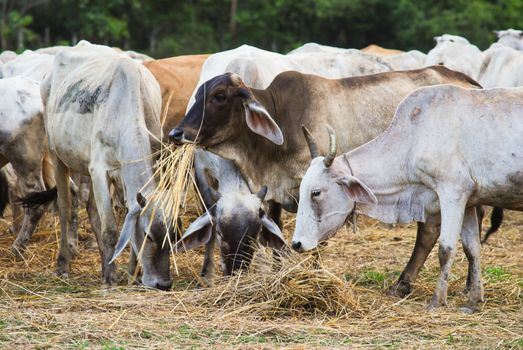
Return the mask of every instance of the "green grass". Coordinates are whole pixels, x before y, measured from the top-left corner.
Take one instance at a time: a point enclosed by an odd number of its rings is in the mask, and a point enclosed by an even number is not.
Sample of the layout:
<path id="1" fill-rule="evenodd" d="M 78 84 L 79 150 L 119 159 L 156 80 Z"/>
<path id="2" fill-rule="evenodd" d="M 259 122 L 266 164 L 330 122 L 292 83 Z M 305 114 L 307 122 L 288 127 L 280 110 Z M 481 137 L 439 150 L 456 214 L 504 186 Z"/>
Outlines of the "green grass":
<path id="1" fill-rule="evenodd" d="M 501 282 L 505 281 L 511 277 L 512 275 L 511 273 L 507 271 L 504 267 L 500 266 L 487 266 L 485 269 L 485 275 L 489 280 L 489 281 L 494 283 L 497 282 Z"/>
<path id="2" fill-rule="evenodd" d="M 389 271 L 383 272 L 372 270 L 368 270 L 356 275 L 346 274 L 345 277 L 346 280 L 355 282 L 356 284 L 360 284 L 366 287 L 376 287 L 382 289 L 390 285 L 396 281 L 399 275 L 399 272 L 393 271 Z"/>

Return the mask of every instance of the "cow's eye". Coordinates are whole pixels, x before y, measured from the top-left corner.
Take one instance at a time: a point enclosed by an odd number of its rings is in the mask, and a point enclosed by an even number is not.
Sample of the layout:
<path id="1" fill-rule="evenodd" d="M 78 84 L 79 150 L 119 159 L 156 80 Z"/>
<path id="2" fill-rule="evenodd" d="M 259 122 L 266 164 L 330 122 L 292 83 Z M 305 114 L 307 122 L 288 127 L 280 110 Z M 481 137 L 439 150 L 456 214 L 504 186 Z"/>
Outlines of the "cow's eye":
<path id="1" fill-rule="evenodd" d="M 221 93 L 216 94 L 213 98 L 213 100 L 219 103 L 225 102 L 226 98 L 225 94 Z"/>
<path id="2" fill-rule="evenodd" d="M 313 198 L 317 197 L 321 194 L 321 190 L 319 189 L 315 189 L 311 191 L 311 198 Z"/>

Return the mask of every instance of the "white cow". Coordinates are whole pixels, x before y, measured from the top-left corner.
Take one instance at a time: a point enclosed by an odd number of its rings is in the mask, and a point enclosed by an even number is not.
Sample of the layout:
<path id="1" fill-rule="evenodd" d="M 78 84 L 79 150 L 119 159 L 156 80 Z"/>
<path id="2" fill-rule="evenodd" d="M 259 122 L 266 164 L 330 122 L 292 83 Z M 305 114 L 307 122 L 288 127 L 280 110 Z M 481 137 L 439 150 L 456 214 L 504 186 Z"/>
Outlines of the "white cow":
<path id="1" fill-rule="evenodd" d="M 425 63 L 427 66 L 441 64 L 451 69 L 464 73 L 474 79 L 477 79 L 479 74 L 483 58 L 482 53 L 475 45 L 470 44 L 468 40 L 462 37 L 446 34 L 434 38 L 437 43 L 436 45 L 427 55 Z"/>
<path id="2" fill-rule="evenodd" d="M 375 139 L 356 149 L 335 158 L 336 143 L 331 130 L 331 150 L 328 156 L 314 158 L 301 183 L 299 206 L 292 247 L 300 251 L 313 249 L 322 241 L 332 236 L 354 210 L 387 223 L 438 222 L 441 214 L 441 229 L 439 254 L 441 273 L 430 307 L 446 305 L 448 277 L 456 252 L 456 246 L 460 234 L 470 266 L 469 301 L 464 311 L 471 312 L 483 298 L 480 263 L 480 249 L 478 223 L 474 205 L 488 205 L 523 211 L 523 140 L 520 136 L 523 132 L 523 88 L 475 90 L 448 85 L 419 88 L 400 103 L 389 129 Z"/>
<path id="3" fill-rule="evenodd" d="M 138 254 L 144 245 L 142 257 L 143 274 L 142 281 L 146 286 L 163 289 L 170 288 L 172 282 L 169 271 L 169 248 L 163 245 L 166 231 L 161 210 L 154 211 L 153 205 L 147 205 L 145 200 L 155 189 L 151 161 L 153 139 L 161 137 L 160 117 L 161 103 L 160 88 L 154 77 L 144 66 L 118 54 L 112 49 L 95 45 L 84 45 L 79 47 L 61 51 L 55 57 L 55 63 L 52 71 L 42 84 L 42 96 L 46 104 L 45 122 L 49 141 L 49 148 L 54 159 L 61 227 L 61 241 L 58 262 L 58 274 L 68 274 L 70 270 L 70 257 L 66 248 L 69 214 L 69 194 L 68 179 L 70 170 L 90 176 L 96 204 L 102 227 L 102 237 L 97 237 L 101 248 L 103 283 L 110 286 L 116 283 L 114 260 L 131 240 L 133 251 Z M 124 195 L 128 212 L 116 248 L 117 228 L 116 221 L 112 210 L 110 188 L 111 183 Z M 144 240 L 147 232 L 149 239 Z"/>
<path id="4" fill-rule="evenodd" d="M 55 56 L 51 55 L 34 52 L 30 50 L 26 50 L 25 52 L 4 64 L 3 69 L 3 77 L 25 76 L 39 82 L 43 80 L 46 74 L 52 69 Z"/>
<path id="5" fill-rule="evenodd" d="M 14 52 L 10 50 L 5 50 L 7 51 L 3 51 L 0 55 L 0 62 L 5 64 L 6 63 L 16 58 L 17 56 L 18 55 Z"/>
<path id="6" fill-rule="evenodd" d="M 292 70 L 332 78 L 337 78 L 382 72 L 392 70 L 389 66 L 378 58 L 363 53 L 358 50 L 348 50 L 327 47 L 326 52 L 312 53 L 308 51 L 302 52 L 298 50 L 291 51 L 287 56 L 245 45 L 234 49 L 213 54 L 203 64 L 198 84 L 191 97 L 186 111 L 188 112 L 194 103 L 197 90 L 203 83 L 216 76 L 229 72 L 238 74 L 248 87 L 259 88 L 266 88 L 279 73 Z M 331 49 L 335 49 L 333 53 Z"/>
<path id="7" fill-rule="evenodd" d="M 45 144 L 42 100 L 40 96 L 40 87 L 38 82 L 24 77 L 15 77 L 0 79 L 0 115 L 3 115 L 0 119 L 0 169 L 9 163 L 17 177 L 17 183 L 20 194 L 26 195 L 32 191 L 41 191 L 45 189 L 42 174 L 42 165 L 45 149 Z M 25 213 L 21 228 L 17 238 L 12 247 L 15 254 L 20 254 L 34 231 L 39 220 L 43 213 L 43 208 L 27 208 Z"/>
<path id="8" fill-rule="evenodd" d="M 498 38 L 498 41 L 492 45 L 501 45 L 505 46 L 510 47 L 516 50 L 523 51 L 523 31 L 510 28 L 506 30 L 494 31 Z"/>
<path id="9" fill-rule="evenodd" d="M 497 45 L 499 46 L 493 46 L 484 52 L 484 59 L 479 76 L 479 81 L 482 86 L 486 88 L 495 87 L 512 87 L 523 86 L 523 52 L 506 46 Z"/>

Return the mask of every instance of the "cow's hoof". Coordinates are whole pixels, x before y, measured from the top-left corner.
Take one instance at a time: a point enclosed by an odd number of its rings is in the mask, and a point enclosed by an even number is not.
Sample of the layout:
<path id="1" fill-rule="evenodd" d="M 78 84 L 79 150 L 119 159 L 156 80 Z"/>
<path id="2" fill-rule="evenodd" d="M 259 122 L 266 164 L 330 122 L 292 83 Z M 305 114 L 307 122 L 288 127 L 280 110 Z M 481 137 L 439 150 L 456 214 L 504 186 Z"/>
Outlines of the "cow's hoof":
<path id="1" fill-rule="evenodd" d="M 67 279 L 69 277 L 70 269 L 64 266 L 58 266 L 56 271 L 55 273 L 58 277 Z"/>
<path id="2" fill-rule="evenodd" d="M 427 306 L 427 310 L 430 311 L 435 310 L 442 307 L 446 306 L 447 304 L 446 300 L 436 300 L 433 298 L 429 304 Z"/>
<path id="3" fill-rule="evenodd" d="M 25 245 L 17 244 L 16 240 L 11 247 L 11 251 L 17 260 L 23 260 L 24 258 L 23 254 L 25 250 Z"/>
<path id="4" fill-rule="evenodd" d="M 405 282 L 401 281 L 397 281 L 394 285 L 390 286 L 386 292 L 387 295 L 392 296 L 403 298 L 404 298 L 410 294 L 411 290 L 410 283 Z"/>
<path id="5" fill-rule="evenodd" d="M 197 285 L 197 288 L 203 289 L 204 288 L 211 288 L 213 285 L 213 279 L 210 277 L 205 276 L 201 276 Z"/>
<path id="6" fill-rule="evenodd" d="M 69 245 L 69 252 L 71 257 L 73 258 L 78 256 L 79 254 L 79 250 L 77 245 Z"/>
<path id="7" fill-rule="evenodd" d="M 89 239 L 85 241 L 84 246 L 86 250 L 93 251 L 98 249 L 98 246 L 96 241 L 92 239 Z"/>
<path id="8" fill-rule="evenodd" d="M 473 314 L 477 309 L 474 307 L 468 304 L 459 309 L 462 314 Z"/>

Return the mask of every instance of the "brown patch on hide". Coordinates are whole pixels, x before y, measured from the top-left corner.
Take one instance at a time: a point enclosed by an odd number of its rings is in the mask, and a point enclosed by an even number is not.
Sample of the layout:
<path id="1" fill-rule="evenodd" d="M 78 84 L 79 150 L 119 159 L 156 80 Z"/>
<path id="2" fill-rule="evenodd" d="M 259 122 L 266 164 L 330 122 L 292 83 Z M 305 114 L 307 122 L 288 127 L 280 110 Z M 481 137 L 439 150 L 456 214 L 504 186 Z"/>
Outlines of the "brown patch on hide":
<path id="1" fill-rule="evenodd" d="M 421 108 L 417 107 L 415 107 L 412 112 L 410 116 L 410 120 L 413 122 L 416 122 L 420 113 L 421 113 Z"/>

